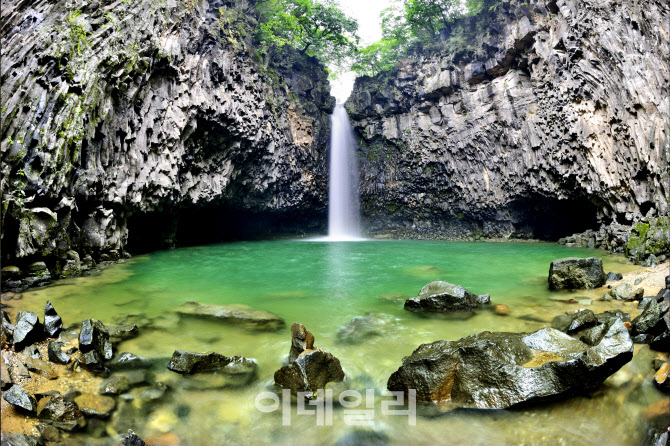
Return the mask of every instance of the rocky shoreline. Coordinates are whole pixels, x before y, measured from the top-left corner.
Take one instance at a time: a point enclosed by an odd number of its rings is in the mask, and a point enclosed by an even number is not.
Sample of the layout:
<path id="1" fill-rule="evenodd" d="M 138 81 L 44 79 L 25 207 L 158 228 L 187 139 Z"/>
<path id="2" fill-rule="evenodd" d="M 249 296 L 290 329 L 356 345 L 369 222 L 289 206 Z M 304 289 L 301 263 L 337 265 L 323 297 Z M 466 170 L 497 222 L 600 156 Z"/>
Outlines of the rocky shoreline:
<path id="1" fill-rule="evenodd" d="M 557 315 L 548 327 L 532 333 L 480 333 L 455 341 L 440 341 L 419 347 L 388 380 L 388 389 L 406 392 L 410 388 L 417 389 L 417 400 L 438 405 L 441 411 L 460 407 L 481 408 L 505 408 L 540 401 L 559 399 L 590 392 L 615 373 L 637 355 L 641 348 L 657 352 L 644 373 L 660 391 L 670 392 L 668 353 L 670 349 L 670 289 L 669 262 L 622 275 L 604 273 L 600 259 L 565 259 L 553 261 L 548 282 L 555 288 L 607 290 L 597 302 L 570 300 L 575 309 Z M 2 310 L 2 415 L 3 437 L 10 444 L 85 444 L 84 438 L 95 438 L 98 444 L 117 444 L 121 441 L 141 441 L 132 431 L 143 432 L 147 411 L 164 416 L 162 407 L 177 389 L 198 390 L 244 387 L 255 381 L 264 361 L 238 356 L 175 350 L 171 358 L 145 359 L 117 349 L 119 343 L 135 337 L 151 323 L 116 325 L 90 319 L 77 323 L 62 321 L 53 305 L 46 303 L 43 319 L 33 312 L 18 312 L 13 319 Z M 318 399 L 317 389 L 331 389 L 336 395 L 352 386 L 346 375 L 346 360 L 314 346 L 315 336 L 300 324 L 292 324 L 289 356 L 283 367 L 273 374 L 277 392 L 288 388 L 295 398 L 299 391 Z M 492 311 L 504 317 L 507 313 L 489 295 L 476 295 L 461 287 L 444 282 L 426 284 L 417 297 L 407 298 L 404 309 L 415 312 L 448 313 Z M 233 325 L 247 332 L 284 330 L 284 320 L 271 313 L 238 305 L 226 306 L 189 302 L 173 310 L 180 317 L 207 319 Z M 394 321 L 380 314 L 371 313 L 355 318 L 338 332 L 338 342 L 356 344 L 393 331 Z M 666 422 L 670 407 L 653 408 L 645 444 L 654 445 L 668 436 Z M 176 435 L 168 433 L 159 438 L 145 437 L 146 444 L 179 444 Z M 463 364 L 455 369 L 448 364 Z M 189 407 L 180 406 L 186 414 Z"/>

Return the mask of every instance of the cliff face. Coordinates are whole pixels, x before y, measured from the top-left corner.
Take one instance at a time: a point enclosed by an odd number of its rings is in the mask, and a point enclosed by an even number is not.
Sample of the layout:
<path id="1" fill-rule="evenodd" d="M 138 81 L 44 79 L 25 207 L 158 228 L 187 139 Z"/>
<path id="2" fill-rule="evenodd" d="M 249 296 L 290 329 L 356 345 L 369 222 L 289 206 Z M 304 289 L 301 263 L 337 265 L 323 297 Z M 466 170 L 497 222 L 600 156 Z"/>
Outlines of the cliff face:
<path id="1" fill-rule="evenodd" d="M 58 261 L 77 257 L 69 249 L 97 257 L 115 254 L 129 245 L 129 249 L 155 248 L 176 241 L 201 241 L 200 234 L 211 232 L 209 242 L 244 227 L 256 232 L 273 229 L 263 225 L 270 218 L 290 228 L 295 222 L 320 224 L 325 213 L 327 169 L 324 164 L 330 114 L 334 105 L 325 70 L 317 61 L 287 50 L 267 68 L 251 43 L 253 22 L 247 0 L 86 1 L 2 0 L 2 250 L 3 264 L 48 259 L 48 267 L 62 268 Z"/>
<path id="2" fill-rule="evenodd" d="M 487 2 L 487 11 L 478 17 L 460 20 L 441 34 L 443 49 L 404 60 L 396 72 L 358 79 L 347 105 L 360 141 L 362 210 L 376 232 L 390 231 L 407 236 L 448 236 L 471 235 L 555 238 L 604 224 L 630 224 L 646 216 L 667 215 L 670 190 L 668 171 L 670 137 L 670 7 L 666 1 L 647 2 L 598 0 L 516 1 Z"/>

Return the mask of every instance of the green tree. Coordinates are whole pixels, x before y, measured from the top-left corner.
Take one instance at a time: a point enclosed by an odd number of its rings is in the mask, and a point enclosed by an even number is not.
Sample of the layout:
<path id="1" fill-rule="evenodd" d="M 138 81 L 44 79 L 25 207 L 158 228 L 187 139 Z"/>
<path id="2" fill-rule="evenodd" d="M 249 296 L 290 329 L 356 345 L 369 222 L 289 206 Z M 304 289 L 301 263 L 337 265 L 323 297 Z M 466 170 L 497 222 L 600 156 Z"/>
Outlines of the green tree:
<path id="1" fill-rule="evenodd" d="M 357 35 L 358 25 L 356 21 L 342 12 L 334 0 L 258 0 L 256 4 L 259 25 L 256 30 L 256 40 L 261 53 L 264 54 L 266 67 L 272 58 L 283 46 L 288 45 L 293 47 L 305 54 L 319 58 L 324 64 L 329 63 L 340 66 L 356 54 L 359 39 Z"/>

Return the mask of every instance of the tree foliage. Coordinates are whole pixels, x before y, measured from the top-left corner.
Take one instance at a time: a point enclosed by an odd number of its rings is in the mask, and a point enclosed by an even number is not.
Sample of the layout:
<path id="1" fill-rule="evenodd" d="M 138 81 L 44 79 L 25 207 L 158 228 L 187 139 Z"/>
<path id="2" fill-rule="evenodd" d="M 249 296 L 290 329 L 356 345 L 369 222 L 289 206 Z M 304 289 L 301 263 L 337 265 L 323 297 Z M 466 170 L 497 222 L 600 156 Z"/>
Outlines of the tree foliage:
<path id="1" fill-rule="evenodd" d="M 356 33 L 358 28 L 357 22 L 342 12 L 334 0 L 259 0 L 255 2 L 258 19 L 255 38 L 260 52 L 265 56 L 266 63 L 286 45 L 292 46 L 305 54 L 319 58 L 325 64 L 341 65 L 349 58 L 353 57 L 356 53 L 359 39 Z"/>
<path id="2" fill-rule="evenodd" d="M 392 6 L 382 11 L 381 15 L 383 36 L 381 40 L 360 50 L 353 68 L 358 74 L 371 75 L 391 69 L 397 64 L 397 60 L 411 47 L 421 44 L 425 46 L 434 45 L 441 30 L 450 27 L 455 20 L 467 16 L 474 16 L 483 11 L 485 0 L 393 0 Z"/>

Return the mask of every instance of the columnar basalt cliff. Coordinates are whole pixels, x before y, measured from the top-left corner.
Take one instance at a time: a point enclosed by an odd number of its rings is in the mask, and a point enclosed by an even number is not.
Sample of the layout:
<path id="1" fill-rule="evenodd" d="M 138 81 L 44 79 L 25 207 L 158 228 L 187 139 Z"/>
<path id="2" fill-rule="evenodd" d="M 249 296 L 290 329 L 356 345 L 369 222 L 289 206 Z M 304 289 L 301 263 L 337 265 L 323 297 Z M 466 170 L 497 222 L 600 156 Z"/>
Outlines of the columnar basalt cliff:
<path id="1" fill-rule="evenodd" d="M 253 21 L 247 0 L 88 1 L 52 2 L 44 0 L 2 1 L 2 266 L 14 261 L 21 265 L 45 258 L 50 269 L 62 270 L 64 264 L 89 254 L 95 259 L 130 250 L 158 248 L 167 244 L 216 240 L 244 230 L 255 233 L 324 224 L 327 187 L 326 149 L 330 114 L 334 106 L 325 70 L 316 60 L 287 49 L 268 66 L 252 45 Z"/>
<path id="2" fill-rule="evenodd" d="M 461 19 L 440 33 L 442 50 L 417 50 L 415 56 L 402 61 L 397 71 L 358 79 L 347 105 L 360 141 L 362 210 L 374 232 L 399 234 L 406 237 L 531 237 L 552 239 L 604 225 L 629 225 L 644 218 L 668 214 L 670 121 L 670 7 L 666 1 L 536 0 L 526 1 L 486 1 L 485 12 L 476 17 Z"/>

